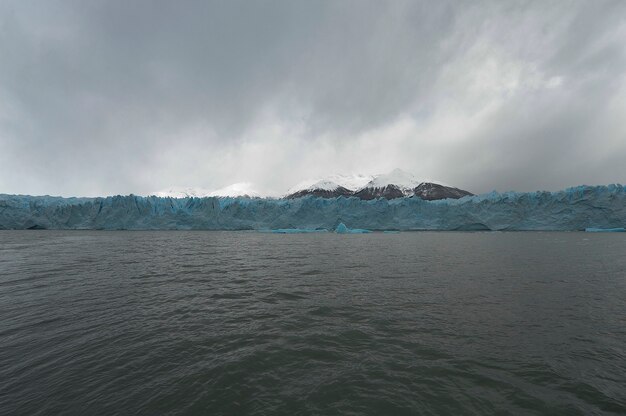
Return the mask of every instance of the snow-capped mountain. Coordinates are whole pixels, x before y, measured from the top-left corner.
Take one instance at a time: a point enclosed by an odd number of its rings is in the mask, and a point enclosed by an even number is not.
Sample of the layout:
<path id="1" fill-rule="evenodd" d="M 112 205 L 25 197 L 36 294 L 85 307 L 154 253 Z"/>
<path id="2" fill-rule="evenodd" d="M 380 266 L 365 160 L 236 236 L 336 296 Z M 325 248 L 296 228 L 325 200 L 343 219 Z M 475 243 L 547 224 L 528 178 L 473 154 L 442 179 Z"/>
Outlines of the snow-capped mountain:
<path id="1" fill-rule="evenodd" d="M 341 175 L 334 175 L 325 179 L 304 182 L 290 189 L 286 198 L 297 198 L 309 195 L 319 197 L 332 198 L 342 196 L 352 196 L 365 200 L 380 198 L 391 199 L 414 196 L 427 200 L 433 200 L 450 198 L 457 199 L 467 195 L 473 195 L 470 192 L 438 183 L 431 180 L 419 179 L 413 175 L 400 169 L 396 169 L 389 173 L 372 176 L 360 175 L 345 176 Z"/>
<path id="2" fill-rule="evenodd" d="M 400 169 L 395 169 L 387 174 L 381 174 L 376 176 L 362 188 L 356 191 L 354 195 L 358 198 L 368 200 L 383 197 L 381 198 L 392 199 L 412 195 L 414 188 L 418 186 L 422 182 L 416 178 L 411 174 Z"/>
<path id="3" fill-rule="evenodd" d="M 202 188 L 180 188 L 176 187 L 156 192 L 152 194 L 161 197 L 181 198 L 194 197 L 249 197 L 253 198 L 262 196 L 255 188 L 253 184 L 249 182 L 240 182 L 215 190 L 209 190 Z"/>
<path id="4" fill-rule="evenodd" d="M 316 182 L 308 187 L 294 192 L 288 193 L 285 198 L 291 199 L 298 198 L 309 195 L 326 198 L 332 198 L 340 196 L 351 196 L 355 191 L 346 188 L 334 182 L 326 180 L 322 180 L 317 182 Z"/>
<path id="5" fill-rule="evenodd" d="M 389 173 L 371 176 L 359 174 L 346 175 L 336 174 L 320 179 L 305 181 L 289 189 L 283 198 L 290 199 L 312 196 L 325 198 L 348 197 L 356 197 L 363 200 L 369 200 L 379 198 L 392 199 L 404 197 L 416 197 L 426 200 L 434 200 L 450 198 L 457 199 L 473 193 L 429 180 L 419 179 L 409 173 L 399 169 L 396 169 Z M 153 193 L 157 196 L 177 198 L 198 197 L 239 197 L 260 198 L 273 196 L 259 192 L 251 182 L 239 182 L 217 190 L 209 190 L 202 188 L 173 188 Z"/>
<path id="6" fill-rule="evenodd" d="M 359 174 L 347 175 L 334 174 L 322 179 L 312 180 L 302 182 L 295 186 L 289 189 L 285 197 L 289 199 L 302 197 L 308 195 L 327 198 L 332 198 L 340 196 L 351 196 L 357 190 L 363 187 L 375 177 L 372 176 Z"/>
<path id="7" fill-rule="evenodd" d="M 378 175 L 365 186 L 354 193 L 355 196 L 361 199 L 368 200 L 378 198 L 390 199 L 415 196 L 425 200 L 456 199 L 473 194 L 467 191 L 441 184 L 429 179 L 418 179 L 413 175 L 400 169 L 396 169 L 389 173 Z"/>
<path id="8" fill-rule="evenodd" d="M 401 189 L 405 189 L 407 190 L 412 189 L 423 182 L 410 173 L 397 168 L 390 172 L 391 173 L 375 175 L 371 181 L 367 183 L 364 187 L 378 188 L 382 188 L 386 186 L 393 185 Z"/>

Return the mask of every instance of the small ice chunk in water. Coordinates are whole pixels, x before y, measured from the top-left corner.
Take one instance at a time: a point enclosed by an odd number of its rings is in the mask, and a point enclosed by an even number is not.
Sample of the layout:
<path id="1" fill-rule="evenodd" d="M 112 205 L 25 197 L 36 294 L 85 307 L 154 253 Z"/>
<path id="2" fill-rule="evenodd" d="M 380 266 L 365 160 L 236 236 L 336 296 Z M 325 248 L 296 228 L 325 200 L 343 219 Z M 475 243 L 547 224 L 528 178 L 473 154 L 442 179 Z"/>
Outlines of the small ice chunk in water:
<path id="1" fill-rule="evenodd" d="M 342 234 L 356 234 L 371 233 L 371 231 L 370 230 L 362 229 L 349 229 L 344 223 L 340 223 L 335 229 L 335 233 Z"/>

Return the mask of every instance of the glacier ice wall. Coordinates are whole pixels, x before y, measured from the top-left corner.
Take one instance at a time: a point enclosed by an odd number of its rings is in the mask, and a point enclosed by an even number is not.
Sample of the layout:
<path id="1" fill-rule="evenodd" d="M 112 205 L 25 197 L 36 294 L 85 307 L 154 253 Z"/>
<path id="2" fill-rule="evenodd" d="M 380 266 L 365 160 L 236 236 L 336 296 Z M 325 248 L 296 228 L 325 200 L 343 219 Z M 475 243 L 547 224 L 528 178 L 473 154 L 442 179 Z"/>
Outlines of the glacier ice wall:
<path id="1" fill-rule="evenodd" d="M 626 187 L 619 185 L 603 186 L 581 186 L 557 192 L 507 193 L 492 193 L 452 200 L 425 201 L 418 198 L 378 199 L 369 201 L 342 197 L 331 199 L 308 197 L 286 200 L 276 199 L 224 198 L 179 198 L 142 197 L 133 195 L 96 198 L 67 198 L 43 196 L 0 195 L 0 229 L 198 229 L 221 230 L 320 229 L 333 229 L 342 222 L 348 227 L 375 230 L 583 230 L 587 228 L 618 228 L 626 226 Z"/>

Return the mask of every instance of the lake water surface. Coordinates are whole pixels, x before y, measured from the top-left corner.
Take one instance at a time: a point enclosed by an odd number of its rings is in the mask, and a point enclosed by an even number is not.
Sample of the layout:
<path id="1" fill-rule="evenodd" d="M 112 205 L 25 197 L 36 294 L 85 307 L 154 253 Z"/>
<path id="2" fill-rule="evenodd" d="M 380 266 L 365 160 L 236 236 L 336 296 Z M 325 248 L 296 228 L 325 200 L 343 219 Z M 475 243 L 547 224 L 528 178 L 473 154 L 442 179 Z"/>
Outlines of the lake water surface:
<path id="1" fill-rule="evenodd" d="M 333 234 L 280 235 L 246 232 L 0 231 L 0 414 L 13 415 L 306 415 L 310 414 L 375 415 L 466 415 L 470 414 L 555 415 L 626 414 L 626 233 L 604 234 L 529 232 L 509 233 L 418 232 L 394 234 L 339 235 Z"/>

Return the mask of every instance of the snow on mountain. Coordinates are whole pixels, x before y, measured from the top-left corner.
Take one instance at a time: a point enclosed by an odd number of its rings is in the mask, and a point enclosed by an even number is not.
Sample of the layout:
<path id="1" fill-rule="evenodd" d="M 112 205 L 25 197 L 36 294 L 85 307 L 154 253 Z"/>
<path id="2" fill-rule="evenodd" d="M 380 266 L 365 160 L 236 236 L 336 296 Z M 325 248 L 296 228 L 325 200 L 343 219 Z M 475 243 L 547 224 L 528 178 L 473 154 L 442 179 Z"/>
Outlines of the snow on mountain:
<path id="1" fill-rule="evenodd" d="M 240 182 L 215 190 L 210 190 L 202 188 L 194 188 L 190 187 L 184 188 L 180 187 L 176 187 L 156 192 L 151 194 L 160 197 L 180 198 L 197 197 L 236 197 L 240 196 L 257 197 L 262 196 L 259 192 L 255 190 L 253 184 L 246 182 Z"/>
<path id="2" fill-rule="evenodd" d="M 236 183 L 217 190 L 210 192 L 208 196 L 217 197 L 231 197 L 246 196 L 255 198 L 257 197 L 261 197 L 261 193 L 257 191 L 252 183 L 248 182 L 239 182 L 241 183 Z"/>
<path id="3" fill-rule="evenodd" d="M 285 197 L 289 199 L 298 198 L 309 195 L 318 197 L 331 198 L 342 196 L 351 196 L 355 190 L 360 188 L 370 181 L 373 177 L 368 175 L 356 174 L 349 175 L 333 174 L 323 179 L 304 181 L 289 189 Z"/>
<path id="4" fill-rule="evenodd" d="M 362 188 L 353 193 L 354 196 L 365 200 L 370 200 L 380 198 L 391 199 L 416 196 L 421 199 L 430 200 L 449 199 L 458 199 L 464 196 L 472 195 L 472 193 L 456 188 L 445 185 L 440 182 L 427 179 L 420 179 L 411 174 L 400 169 L 396 169 L 387 174 L 381 174 L 376 176 Z"/>
<path id="5" fill-rule="evenodd" d="M 422 182 L 413 175 L 400 169 L 395 169 L 387 174 L 381 174 L 376 176 L 363 187 L 353 194 L 360 199 L 369 200 L 378 198 L 393 199 L 406 196 L 410 196 L 414 194 L 414 189 Z"/>
<path id="6" fill-rule="evenodd" d="M 384 188 L 390 185 L 393 185 L 403 190 L 410 190 L 418 186 L 422 181 L 418 179 L 413 175 L 400 169 L 394 169 L 393 171 L 387 174 L 381 174 L 377 175 L 369 182 L 363 188 Z"/>
<path id="7" fill-rule="evenodd" d="M 200 188 L 195 188 L 189 187 L 185 188 L 181 187 L 173 187 L 171 188 L 155 192 L 150 195 L 161 197 L 179 198 L 198 197 L 205 197 L 209 196 L 212 191 L 206 189 Z"/>
<path id="8" fill-rule="evenodd" d="M 290 199 L 303 197 L 309 195 L 317 197 L 330 198 L 334 198 L 342 196 L 348 197 L 353 195 L 353 191 L 329 181 L 320 181 L 305 189 L 287 194 L 284 198 Z"/>
<path id="9" fill-rule="evenodd" d="M 303 181 L 294 186 L 287 191 L 287 196 L 302 191 L 307 190 L 311 191 L 317 189 L 331 191 L 341 187 L 351 191 L 355 191 L 361 188 L 371 181 L 374 177 L 370 175 L 356 174 L 345 175 L 341 174 L 333 174 L 323 178 Z"/>
<path id="10" fill-rule="evenodd" d="M 430 180 L 419 179 L 410 173 L 400 169 L 396 169 L 389 173 L 372 176 L 360 174 L 335 174 L 319 179 L 304 181 L 289 189 L 283 197 L 289 199 L 299 198 L 307 196 L 330 198 L 355 196 L 360 199 L 368 200 L 380 198 L 391 199 L 414 196 L 427 200 L 434 200 L 450 198 L 457 199 L 467 195 L 473 195 L 469 192 Z M 278 195 L 262 194 L 249 182 L 239 182 L 217 190 L 209 190 L 201 188 L 172 188 L 154 193 L 155 196 L 176 198 L 199 197 L 273 197 Z"/>
<path id="11" fill-rule="evenodd" d="M 354 191 L 358 190 L 364 186 L 374 178 L 372 175 L 355 174 L 349 175 L 344 175 L 337 174 L 331 175 L 328 179 L 347 189 Z"/>
<path id="12" fill-rule="evenodd" d="M 291 188 L 284 197 L 288 199 L 300 198 L 306 196 L 311 196 L 327 198 L 334 198 L 342 196 L 349 197 L 353 196 L 365 200 L 370 200 L 379 198 L 390 199 L 415 196 L 422 199 L 429 200 L 447 199 L 448 198 L 457 199 L 467 195 L 473 195 L 469 192 L 448 186 L 438 182 L 418 178 L 411 174 L 400 169 L 395 169 L 389 173 L 372 176 L 359 174 L 355 175 L 332 175 L 322 179 L 302 182 Z"/>
<path id="13" fill-rule="evenodd" d="M 287 191 L 287 195 L 302 191 L 309 191 L 317 189 L 332 191 L 333 190 L 340 186 L 335 182 L 325 179 L 320 180 L 309 180 L 301 182 L 296 185 L 292 187 Z"/>

